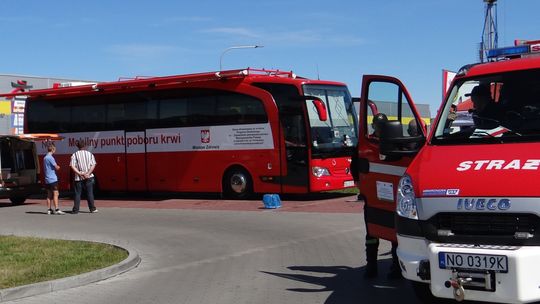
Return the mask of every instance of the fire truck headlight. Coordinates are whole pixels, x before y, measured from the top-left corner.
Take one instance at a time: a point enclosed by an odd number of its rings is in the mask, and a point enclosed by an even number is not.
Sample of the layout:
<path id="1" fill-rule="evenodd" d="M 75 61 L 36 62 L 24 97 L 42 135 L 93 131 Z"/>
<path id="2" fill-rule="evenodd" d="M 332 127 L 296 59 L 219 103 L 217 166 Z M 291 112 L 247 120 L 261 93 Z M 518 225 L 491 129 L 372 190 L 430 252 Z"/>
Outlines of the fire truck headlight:
<path id="1" fill-rule="evenodd" d="M 330 176 L 330 174 L 327 168 L 321 167 L 319 167 L 315 166 L 317 167 L 312 167 L 312 174 L 317 177 L 320 178 L 322 176 Z"/>
<path id="2" fill-rule="evenodd" d="M 397 201 L 396 210 L 398 215 L 406 218 L 418 220 L 416 200 L 414 190 L 411 179 L 408 175 L 404 175 L 400 180 L 398 185 L 397 194 Z"/>

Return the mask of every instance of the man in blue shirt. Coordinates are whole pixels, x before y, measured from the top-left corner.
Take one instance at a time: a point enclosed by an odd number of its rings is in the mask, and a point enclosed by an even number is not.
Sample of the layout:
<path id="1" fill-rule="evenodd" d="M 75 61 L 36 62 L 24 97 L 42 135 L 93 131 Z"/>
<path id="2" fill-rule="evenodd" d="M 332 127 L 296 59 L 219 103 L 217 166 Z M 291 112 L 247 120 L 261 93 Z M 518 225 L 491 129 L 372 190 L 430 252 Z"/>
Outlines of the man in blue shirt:
<path id="1" fill-rule="evenodd" d="M 60 215 L 65 214 L 59 208 L 59 204 L 58 197 L 59 199 L 58 183 L 58 179 L 56 171 L 60 169 L 60 166 L 58 166 L 53 156 L 56 150 L 56 148 L 52 142 L 48 146 L 48 152 L 44 158 L 44 164 L 45 184 L 47 191 L 47 200 L 48 214 L 56 214 Z M 55 208 L 54 211 L 51 207 L 51 202 L 53 203 Z"/>

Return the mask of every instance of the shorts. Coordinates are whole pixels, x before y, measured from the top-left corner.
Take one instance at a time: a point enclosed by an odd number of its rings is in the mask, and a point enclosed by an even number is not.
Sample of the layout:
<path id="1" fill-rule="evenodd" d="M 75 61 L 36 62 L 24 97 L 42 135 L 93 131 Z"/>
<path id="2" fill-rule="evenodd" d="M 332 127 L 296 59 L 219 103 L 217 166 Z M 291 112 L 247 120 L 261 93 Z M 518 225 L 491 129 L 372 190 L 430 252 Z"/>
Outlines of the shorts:
<path id="1" fill-rule="evenodd" d="M 46 189 L 52 191 L 58 191 L 58 182 L 52 182 L 54 183 L 46 184 L 45 187 Z"/>

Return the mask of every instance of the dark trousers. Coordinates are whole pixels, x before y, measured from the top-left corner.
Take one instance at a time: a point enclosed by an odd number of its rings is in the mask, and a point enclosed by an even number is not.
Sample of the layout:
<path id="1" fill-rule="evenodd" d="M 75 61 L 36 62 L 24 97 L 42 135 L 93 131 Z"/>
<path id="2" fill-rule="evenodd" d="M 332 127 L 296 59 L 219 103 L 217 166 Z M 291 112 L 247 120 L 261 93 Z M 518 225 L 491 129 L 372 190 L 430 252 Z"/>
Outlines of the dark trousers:
<path id="1" fill-rule="evenodd" d="M 379 243 L 379 239 L 370 235 L 367 225 L 369 221 L 367 214 L 370 209 L 365 207 L 364 212 L 364 220 L 366 224 L 366 232 L 365 241 L 366 255 L 367 267 L 372 269 L 372 271 L 377 269 L 378 251 Z M 400 268 L 399 265 L 399 261 L 397 255 L 397 249 L 398 245 L 397 242 L 392 242 L 391 252 L 392 260 L 392 264 L 391 269 L 392 271 L 397 270 L 398 272 Z"/>
<path id="2" fill-rule="evenodd" d="M 74 188 L 75 196 L 74 201 L 73 212 L 75 213 L 79 212 L 81 196 L 83 188 L 86 190 L 86 194 L 89 210 L 92 211 L 96 209 L 94 202 L 94 194 L 93 192 L 94 178 L 87 178 L 89 179 L 74 182 Z"/>
<path id="3" fill-rule="evenodd" d="M 367 264 L 368 268 L 377 268 L 378 251 L 379 243 L 379 239 L 375 237 L 370 236 L 366 234 L 366 239 L 365 243 L 366 251 L 366 256 Z M 399 271 L 399 263 L 396 250 L 398 243 L 392 242 L 391 253 L 392 259 L 392 263 L 391 270 Z"/>
<path id="4" fill-rule="evenodd" d="M 370 267 L 377 268 L 378 252 L 379 243 L 379 239 L 368 235 L 367 233 L 365 239 L 366 255 L 366 259 L 368 267 Z"/>

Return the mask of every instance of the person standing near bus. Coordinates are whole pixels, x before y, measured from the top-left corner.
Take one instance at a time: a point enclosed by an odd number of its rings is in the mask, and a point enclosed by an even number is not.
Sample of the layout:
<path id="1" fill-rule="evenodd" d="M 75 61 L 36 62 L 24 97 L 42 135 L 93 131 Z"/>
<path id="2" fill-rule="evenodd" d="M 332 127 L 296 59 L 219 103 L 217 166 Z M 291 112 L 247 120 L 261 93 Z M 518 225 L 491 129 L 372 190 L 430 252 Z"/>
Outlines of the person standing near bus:
<path id="1" fill-rule="evenodd" d="M 53 156 L 56 150 L 55 145 L 51 142 L 47 148 L 48 152 L 45 156 L 43 161 L 45 178 L 45 184 L 47 192 L 47 214 L 56 214 L 60 215 L 65 214 L 59 208 L 59 203 L 58 178 L 56 172 L 61 168 L 57 164 Z M 52 205 L 54 205 L 55 210 L 51 209 Z"/>
<path id="2" fill-rule="evenodd" d="M 82 141 L 76 141 L 77 151 L 71 155 L 70 166 L 75 174 L 74 179 L 74 189 L 75 193 L 74 204 L 72 214 L 76 214 L 79 212 L 81 195 L 84 187 L 86 193 L 88 206 L 91 213 L 96 213 L 98 211 L 94 203 L 94 195 L 93 190 L 94 180 L 94 176 L 93 172 L 97 164 L 94 155 L 90 152 L 86 150 L 86 144 Z"/>

